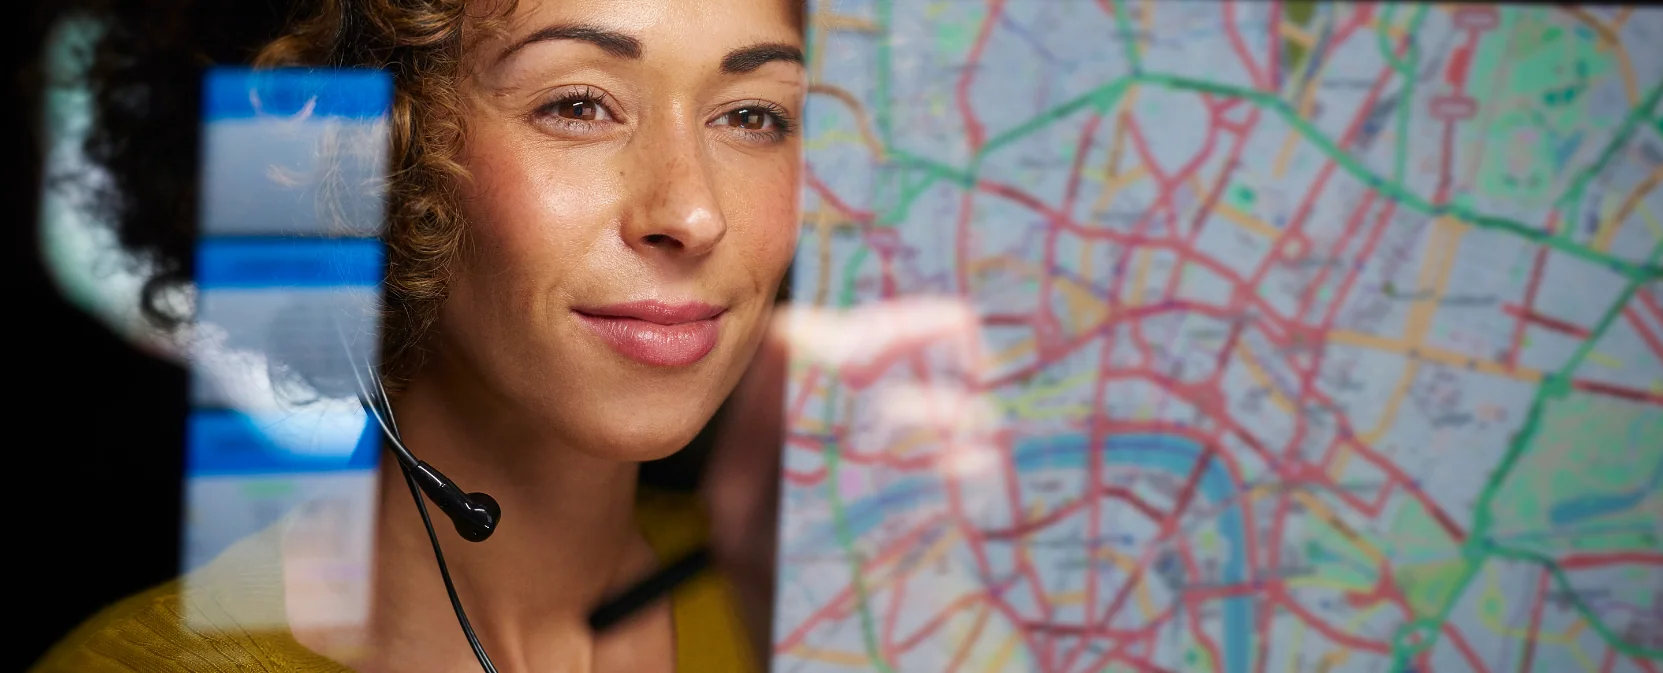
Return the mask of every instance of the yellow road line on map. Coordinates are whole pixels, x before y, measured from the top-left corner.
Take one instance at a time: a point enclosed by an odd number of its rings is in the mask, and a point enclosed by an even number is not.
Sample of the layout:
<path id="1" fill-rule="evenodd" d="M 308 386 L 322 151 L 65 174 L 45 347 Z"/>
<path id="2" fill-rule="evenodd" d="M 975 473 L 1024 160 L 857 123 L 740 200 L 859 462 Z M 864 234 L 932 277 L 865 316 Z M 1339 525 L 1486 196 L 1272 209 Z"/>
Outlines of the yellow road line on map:
<path id="1" fill-rule="evenodd" d="M 1230 204 L 1219 202 L 1214 205 L 1214 212 L 1242 228 L 1271 240 L 1277 239 L 1281 234 L 1280 230 L 1250 214 L 1236 208 Z"/>
<path id="2" fill-rule="evenodd" d="M 1096 372 L 1084 372 L 1063 380 L 1052 386 L 1035 386 L 1004 403 L 1005 408 L 1022 418 L 1032 420 L 1052 420 L 1056 418 L 1066 418 L 1076 415 L 1090 415 L 1089 405 L 1081 405 L 1074 407 L 1060 407 L 1044 410 L 1034 408 L 1044 398 L 1054 395 L 1059 391 L 1091 383 L 1096 376 Z M 1022 342 L 1032 348 L 1032 339 Z"/>
<path id="3" fill-rule="evenodd" d="M 1494 573 L 1485 573 L 1485 581 L 1478 616 L 1480 623 L 1499 636 L 1509 639 L 1525 639 L 1533 637 L 1529 628 L 1515 627 L 1502 620 L 1500 614 L 1509 612 L 1505 604 L 1506 593 L 1502 590 Z M 1572 651 L 1572 655 L 1589 670 L 1596 670 L 1591 659 L 1578 646 L 1577 639 L 1588 626 L 1586 620 L 1579 615 L 1574 615 L 1575 621 L 1563 631 L 1556 632 L 1541 630 L 1536 632 L 1535 639 L 1541 643 L 1563 646 Z M 1484 609 L 1484 605 L 1492 601 L 1496 606 L 1494 610 Z"/>
<path id="4" fill-rule="evenodd" d="M 1020 641 L 1020 634 L 1012 632 L 987 660 L 987 664 L 982 670 L 986 673 L 990 673 L 1001 670 L 1006 666 L 1015 654 L 1016 646 Z"/>
<path id="5" fill-rule="evenodd" d="M 1137 568 L 1137 559 L 1110 549 L 1098 549 L 1097 558 L 1113 563 L 1122 571 L 1129 574 Z M 1134 588 L 1134 594 L 1140 608 L 1147 617 L 1158 614 L 1147 581 L 1140 581 Z M 1051 598 L 1054 605 L 1075 605 L 1084 603 L 1086 597 L 1084 589 L 1053 594 Z"/>
<path id="6" fill-rule="evenodd" d="M 1287 136 L 1274 159 L 1272 170 L 1273 177 L 1278 178 L 1284 177 L 1294 149 L 1302 137 L 1297 129 L 1290 128 Z M 1309 118 L 1314 109 L 1317 86 L 1305 86 L 1295 107 L 1300 118 Z M 1320 82 L 1328 67 L 1334 59 L 1322 59 L 1311 74 L 1308 82 Z"/>
<path id="7" fill-rule="evenodd" d="M 1416 349 L 1419 360 L 1439 363 L 1454 367 L 1464 368 L 1471 362 L 1473 370 L 1490 375 L 1519 381 L 1538 382 L 1542 379 L 1542 371 L 1527 368 L 1509 369 L 1503 364 L 1485 358 L 1473 358 L 1467 355 L 1435 347 L 1417 346 L 1402 340 L 1377 335 L 1346 331 L 1333 331 L 1328 333 L 1328 343 L 1373 349 L 1402 354 L 1412 348 Z"/>
<path id="8" fill-rule="evenodd" d="M 1316 41 L 1312 35 L 1302 27 L 1283 21 L 1278 28 L 1281 37 L 1292 40 L 1299 43 L 1308 49 L 1311 48 Z"/>
<path id="9" fill-rule="evenodd" d="M 954 628 L 953 644 L 951 650 L 957 656 L 967 655 L 979 638 L 987 623 L 992 608 L 986 604 L 979 604 L 971 614 L 971 624 L 968 628 L 958 627 L 959 621 L 950 619 L 948 625 Z"/>
<path id="10" fill-rule="evenodd" d="M 1648 205 L 1642 203 L 1639 207 L 1639 211 L 1653 235 L 1659 239 L 1663 239 L 1663 224 L 1651 210 Z"/>
<path id="11" fill-rule="evenodd" d="M 1452 218 L 1441 217 L 1434 220 L 1430 237 L 1423 249 L 1428 254 L 1423 258 L 1413 293 L 1430 292 L 1432 299 L 1412 302 L 1404 331 L 1404 339 L 1417 346 L 1423 342 L 1440 305 L 1438 299 L 1445 294 L 1461 240 L 1466 228 Z"/>
<path id="12" fill-rule="evenodd" d="M 1341 520 L 1327 504 L 1310 493 L 1303 491 L 1293 491 L 1292 497 L 1318 516 L 1331 528 L 1376 564 L 1385 565 L 1387 561 L 1385 554 L 1371 542 L 1364 538 L 1348 524 Z"/>
<path id="13" fill-rule="evenodd" d="M 1053 291 L 1062 293 L 1069 310 L 1068 321 L 1075 325 L 1097 325 L 1107 318 L 1109 305 L 1094 294 L 1092 290 L 1073 279 L 1053 276 Z M 1081 278 L 1091 278 L 1082 273 Z"/>
<path id="14" fill-rule="evenodd" d="M 1244 367 L 1257 384 L 1267 389 L 1271 400 L 1286 413 L 1296 414 L 1297 407 L 1292 400 L 1286 398 L 1247 347 L 1243 344 L 1238 342 L 1235 349 L 1236 353 Z"/>
<path id="15" fill-rule="evenodd" d="M 1590 351 L 1587 355 L 1588 359 L 1596 363 L 1612 369 L 1622 369 L 1626 366 L 1624 362 L 1608 354 L 1597 351 Z"/>
<path id="16" fill-rule="evenodd" d="M 1148 270 L 1152 263 L 1152 255 L 1148 249 L 1139 248 L 1132 251 L 1135 266 L 1129 295 L 1126 299 L 1125 304 L 1135 306 L 1142 299 L 1146 285 Z"/>
<path id="17" fill-rule="evenodd" d="M 1429 293 L 1432 298 L 1414 301 L 1408 315 L 1401 340 L 1349 332 L 1330 332 L 1329 342 L 1373 348 L 1406 355 L 1410 349 L 1415 349 L 1420 359 L 1428 359 L 1459 367 L 1472 363 L 1475 370 L 1483 368 L 1477 359 L 1438 349 L 1421 347 L 1439 306 L 1437 299 L 1445 293 L 1462 237 L 1467 228 L 1451 218 L 1441 217 L 1434 220 L 1427 243 L 1421 248 L 1427 252 L 1421 263 L 1414 287 L 1410 290 L 1414 294 Z M 1403 398 L 1412 382 L 1416 367 L 1411 358 L 1399 379 L 1376 426 L 1364 435 L 1364 442 L 1374 444 L 1392 426 Z M 1487 374 L 1498 370 L 1505 376 L 1507 369 L 1486 360 Z"/>
<path id="18" fill-rule="evenodd" d="M 1334 649 L 1326 653 L 1318 661 L 1316 669 L 1317 673 L 1329 673 L 1335 668 L 1343 664 L 1350 656 L 1348 650 L 1340 649 Z"/>
<path id="19" fill-rule="evenodd" d="M 1303 642 L 1306 630 L 1309 629 L 1305 625 L 1303 620 L 1294 620 L 1294 631 L 1291 637 L 1291 642 L 1290 649 L 1293 654 L 1289 657 L 1288 666 L 1288 673 L 1298 673 L 1298 667 L 1299 659 L 1298 654 L 1303 648 Z"/>
<path id="20" fill-rule="evenodd" d="M 1406 364 L 1392 393 L 1388 399 L 1382 414 L 1374 427 L 1362 434 L 1360 438 L 1363 443 L 1370 445 L 1377 444 L 1390 429 L 1400 407 L 1418 374 L 1419 361 L 1410 360 Z M 1340 475 L 1351 452 L 1348 450 L 1336 458 L 1332 474 L 1336 479 Z M 1342 343 L 1334 338 L 1335 334 L 1330 333 L 1330 343 Z"/>
<path id="21" fill-rule="evenodd" d="M 1141 16 L 1140 35 L 1148 35 L 1153 33 L 1153 27 L 1155 11 L 1155 0 L 1141 0 Z M 1141 40 L 1134 40 L 1133 45 L 1137 50 L 1140 58 L 1144 55 L 1147 45 Z"/>
<path id="22" fill-rule="evenodd" d="M 787 652 L 792 656 L 824 663 L 860 668 L 869 666 L 873 663 L 865 653 L 826 649 L 798 644 Z"/>
<path id="23" fill-rule="evenodd" d="M 1593 248 L 1601 252 L 1608 251 L 1616 233 L 1648 193 L 1657 187 L 1663 180 L 1663 165 L 1658 165 L 1648 175 L 1629 192 L 1615 212 L 1599 224 L 1592 244 Z"/>

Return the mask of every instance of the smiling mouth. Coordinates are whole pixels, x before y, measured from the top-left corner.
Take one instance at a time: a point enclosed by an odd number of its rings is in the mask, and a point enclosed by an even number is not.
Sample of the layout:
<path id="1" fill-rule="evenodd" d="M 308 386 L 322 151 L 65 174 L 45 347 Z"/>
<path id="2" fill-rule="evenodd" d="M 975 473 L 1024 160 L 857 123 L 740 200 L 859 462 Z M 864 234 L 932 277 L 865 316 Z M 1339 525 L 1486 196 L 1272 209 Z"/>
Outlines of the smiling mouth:
<path id="1" fill-rule="evenodd" d="M 617 352 L 627 358 L 646 365 L 660 367 L 685 367 L 700 361 L 714 349 L 720 337 L 720 318 L 725 312 L 724 308 L 698 302 L 678 303 L 648 301 L 604 306 L 573 308 L 577 318 Z"/>

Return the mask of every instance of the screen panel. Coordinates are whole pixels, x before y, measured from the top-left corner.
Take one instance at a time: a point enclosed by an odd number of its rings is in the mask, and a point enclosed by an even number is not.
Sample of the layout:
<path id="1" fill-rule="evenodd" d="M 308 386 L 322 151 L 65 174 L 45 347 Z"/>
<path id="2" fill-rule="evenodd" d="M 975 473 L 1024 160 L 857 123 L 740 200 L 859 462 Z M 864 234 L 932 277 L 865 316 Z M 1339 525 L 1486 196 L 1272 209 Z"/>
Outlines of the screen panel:
<path id="1" fill-rule="evenodd" d="M 979 314 L 986 362 L 969 376 L 947 371 L 941 344 L 917 341 L 855 367 L 830 365 L 799 349 L 790 389 L 774 662 L 778 671 L 1189 671 L 1654 670 L 1663 664 L 1663 265 L 1663 12 L 1653 8 L 1278 2 L 827 0 L 812 3 L 803 232 L 794 279 L 796 301 L 836 311 L 924 295 L 964 301 Z M 971 419 L 925 429 L 918 414 Z"/>
<path id="2" fill-rule="evenodd" d="M 231 616 L 191 608 L 185 616 L 196 628 L 289 629 L 356 627 L 367 618 L 380 435 L 359 404 L 360 386 L 374 385 L 368 367 L 377 361 L 381 286 L 386 267 L 382 231 L 391 83 L 385 72 L 353 70 L 256 70 L 220 68 L 204 75 L 199 239 L 195 262 L 195 318 L 188 343 L 192 408 L 187 426 L 183 568 L 187 606 L 221 605 Z"/>

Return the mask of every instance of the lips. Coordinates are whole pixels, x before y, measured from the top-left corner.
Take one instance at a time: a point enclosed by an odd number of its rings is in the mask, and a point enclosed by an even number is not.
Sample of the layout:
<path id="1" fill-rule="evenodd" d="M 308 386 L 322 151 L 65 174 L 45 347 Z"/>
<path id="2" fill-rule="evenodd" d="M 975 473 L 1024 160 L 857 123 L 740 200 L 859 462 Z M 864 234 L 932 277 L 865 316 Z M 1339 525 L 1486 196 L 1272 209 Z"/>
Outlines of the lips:
<path id="1" fill-rule="evenodd" d="M 622 304 L 573 308 L 578 319 L 621 355 L 646 365 L 661 367 L 683 367 L 696 363 L 713 350 L 719 338 L 720 317 L 726 309 L 700 302 L 672 303 L 657 301 L 642 301 Z"/>

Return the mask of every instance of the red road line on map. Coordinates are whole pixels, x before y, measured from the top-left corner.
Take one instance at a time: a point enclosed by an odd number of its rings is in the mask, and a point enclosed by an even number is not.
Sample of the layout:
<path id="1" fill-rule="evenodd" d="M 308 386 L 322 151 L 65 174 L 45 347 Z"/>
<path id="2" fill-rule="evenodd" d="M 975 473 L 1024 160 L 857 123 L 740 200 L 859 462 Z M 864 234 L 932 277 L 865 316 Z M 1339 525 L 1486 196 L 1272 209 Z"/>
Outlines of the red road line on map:
<path id="1" fill-rule="evenodd" d="M 1302 619 L 1305 624 L 1333 642 L 1356 649 L 1388 655 L 1392 650 L 1391 644 L 1385 641 L 1373 640 L 1340 631 L 1332 625 L 1311 612 L 1297 601 L 1287 600 L 1278 600 L 1278 606 L 1286 609 Z M 1269 613 L 1271 610 L 1261 610 L 1261 613 Z"/>
<path id="2" fill-rule="evenodd" d="M 1125 664 L 1145 673 L 1171 673 L 1164 669 L 1156 666 L 1145 658 L 1134 657 L 1129 652 L 1130 646 L 1137 643 L 1133 641 L 1123 641 L 1081 668 L 1086 671 L 1098 671 L 1106 669 L 1111 661 L 1116 661 Z M 1170 619 L 1172 614 L 1169 610 L 1165 615 L 1158 620 L 1152 620 L 1151 624 L 1157 627 L 1163 625 Z M 1156 631 L 1151 629 L 1145 639 L 1154 638 Z M 1154 649 L 1151 645 L 1144 649 Z"/>
<path id="3" fill-rule="evenodd" d="M 1547 248 L 1543 246 L 1536 249 L 1530 274 L 1527 280 L 1522 308 L 1529 314 L 1533 313 L 1535 300 L 1546 259 Z M 1506 359 L 1509 369 L 1518 368 L 1518 359 L 1523 345 L 1526 323 L 1525 315 L 1521 315 L 1516 318 L 1512 340 Z M 1559 214 L 1557 209 L 1551 211 L 1544 228 L 1548 235 L 1554 234 L 1557 225 Z"/>
<path id="4" fill-rule="evenodd" d="M 1162 523 L 1160 537 L 1167 537 L 1177 529 L 1178 523 L 1192 501 L 1197 486 L 1206 468 L 1211 462 L 1216 447 L 1211 444 L 1203 444 L 1201 452 L 1179 492 L 1174 508 Z M 1128 580 L 1115 595 L 1103 617 L 1103 623 L 1111 623 L 1129 596 L 1131 588 L 1140 582 L 1148 561 L 1144 559 L 1129 575 Z"/>
<path id="5" fill-rule="evenodd" d="M 1257 127 L 1260 117 L 1260 109 L 1256 107 L 1249 108 L 1248 118 L 1238 127 L 1231 125 L 1223 118 L 1233 104 L 1239 102 L 1239 98 L 1229 98 L 1225 104 L 1216 106 L 1213 110 L 1213 118 L 1217 120 L 1216 125 L 1231 131 L 1237 136 L 1211 189 L 1191 220 L 1187 239 L 1192 251 L 1202 229 L 1214 209 L 1238 163 L 1251 134 Z"/>
<path id="6" fill-rule="evenodd" d="M 1236 0 L 1225 0 L 1222 4 L 1223 16 L 1221 21 L 1233 51 L 1249 74 L 1250 79 L 1255 88 L 1270 89 L 1269 84 L 1263 71 L 1259 69 L 1237 28 L 1234 10 L 1236 4 Z M 1273 37 L 1271 41 L 1273 45 L 1278 41 Z M 1275 47 L 1271 47 L 1273 56 Z M 1274 62 L 1268 66 L 1274 68 Z"/>
<path id="7" fill-rule="evenodd" d="M 1158 520 L 1165 514 L 1157 509 L 1129 490 L 1119 487 L 1104 485 L 1100 483 L 1087 484 L 1088 493 L 1063 505 L 1054 508 L 1037 518 L 1027 519 L 1008 528 L 984 531 L 983 535 L 990 540 L 1008 540 L 1023 537 L 1054 524 L 1082 509 L 1086 508 L 1089 502 L 1110 497 L 1120 498 L 1150 518 Z"/>
<path id="8" fill-rule="evenodd" d="M 1628 657 L 1632 662 L 1646 673 L 1659 673 L 1658 669 L 1650 660 L 1640 656 L 1636 655 Z"/>
<path id="9" fill-rule="evenodd" d="M 1417 480 L 1410 478 L 1401 467 L 1383 457 L 1361 442 L 1353 443 L 1353 450 L 1357 455 L 1366 459 L 1387 475 L 1389 480 L 1397 482 L 1407 494 L 1418 501 L 1444 530 L 1457 542 L 1463 542 L 1466 538 L 1466 534 L 1440 506 L 1426 495 L 1416 484 Z"/>
<path id="10" fill-rule="evenodd" d="M 1663 337 L 1653 333 L 1650 328 L 1641 318 L 1639 311 L 1634 305 L 1630 305 L 1622 312 L 1624 317 L 1647 345 L 1652 354 L 1658 358 L 1663 363 Z"/>
<path id="11" fill-rule="evenodd" d="M 1663 405 L 1663 394 L 1638 390 L 1630 388 L 1602 382 L 1583 379 L 1574 381 L 1573 386 L 1577 389 L 1589 392 L 1598 393 L 1638 402 Z"/>
<path id="12" fill-rule="evenodd" d="M 1659 299 L 1650 292 L 1646 291 L 1646 287 L 1642 289 L 1634 294 L 1639 301 L 1639 305 L 1648 309 L 1652 318 L 1663 323 L 1663 305 L 1659 305 Z"/>
<path id="13" fill-rule="evenodd" d="M 1628 551 L 1596 554 L 1574 554 L 1563 557 L 1557 564 L 1564 570 L 1574 570 L 1601 567 L 1620 564 L 1637 564 L 1663 566 L 1663 552 L 1643 551 Z"/>
<path id="14" fill-rule="evenodd" d="M 985 595 L 967 594 L 956 599 L 945 606 L 933 617 L 900 642 L 895 645 L 896 653 L 903 653 L 914 649 L 927 637 L 941 628 L 952 615 L 988 600 Z M 886 628 L 893 629 L 894 625 L 892 620 Z"/>
<path id="15" fill-rule="evenodd" d="M 803 173 L 806 184 L 835 210 L 840 212 L 850 219 L 863 225 L 870 224 L 875 218 L 874 213 L 855 208 L 847 204 L 832 190 L 820 180 L 811 166 L 805 166 Z"/>
<path id="16" fill-rule="evenodd" d="M 1043 352 L 1055 342 L 1056 335 L 1061 332 L 1061 325 L 1051 309 L 1054 274 L 1049 271 L 1056 268 L 1056 251 L 1060 230 L 1056 227 L 1046 227 L 1039 295 L 1041 299 L 1037 316 L 1032 327 L 1036 341 L 1036 351 Z M 1071 216 L 1077 195 L 1082 169 L 1091 144 L 1102 117 L 1100 114 L 1093 114 L 1088 119 L 1077 143 L 1061 212 L 1065 216 Z"/>
<path id="17" fill-rule="evenodd" d="M 964 663 L 984 628 L 991 610 L 985 608 L 978 611 L 969 633 L 965 639 L 961 642 L 943 673 L 955 673 Z"/>
<path id="18" fill-rule="evenodd" d="M 985 131 L 970 102 L 970 89 L 976 72 L 976 68 L 965 68 L 955 87 L 956 106 L 965 125 L 970 154 L 974 155 L 980 152 L 985 141 Z M 979 63 L 993 28 L 997 22 L 1004 4 L 1004 0 L 992 0 L 978 34 L 967 55 L 966 62 L 972 64 Z"/>
<path id="19" fill-rule="evenodd" d="M 1546 595 L 1550 588 L 1551 574 L 1546 568 L 1539 571 L 1537 585 L 1534 593 L 1529 624 L 1525 638 L 1524 652 L 1522 657 L 1519 672 L 1524 673 L 1530 673 L 1535 655 L 1535 648 L 1539 638 L 1541 621 L 1546 601 Z"/>
<path id="20" fill-rule="evenodd" d="M 894 634 L 896 623 L 902 603 L 905 597 L 905 589 L 911 573 L 899 573 L 893 583 L 893 587 L 888 596 L 888 603 L 883 616 L 883 623 L 881 632 L 878 636 L 878 646 L 882 653 L 882 660 L 887 661 L 898 661 L 898 654 L 894 639 Z"/>
<path id="21" fill-rule="evenodd" d="M 846 606 L 852 610 L 855 597 L 854 586 L 850 583 L 801 622 L 796 629 L 777 642 L 775 649 L 779 652 L 785 652 L 801 644 L 816 625 L 836 614 L 848 615 L 848 611 L 840 609 Z M 901 545 L 890 545 L 865 562 L 863 567 L 852 568 L 853 572 L 862 573 L 888 562 L 908 551 L 908 547 Z M 937 515 L 926 520 L 914 528 L 906 537 L 917 537 L 923 531 L 933 529 L 949 522 L 946 517 Z"/>
<path id="22" fill-rule="evenodd" d="M 1103 400 L 1109 379 L 1110 357 L 1114 341 L 1104 337 L 1099 357 L 1099 366 L 1093 393 L 1092 410 L 1093 421 L 1088 432 L 1088 489 L 1107 488 L 1104 484 L 1102 451 L 1097 449 L 1103 442 L 1102 424 L 1095 421 L 1106 416 Z M 1096 549 L 1092 548 L 1088 558 L 1086 582 L 1086 615 L 1096 605 L 1098 588 L 1097 573 L 1094 566 L 1096 562 Z M 1101 529 L 1101 500 L 1093 497 L 1087 516 L 1087 539 L 1096 539 Z M 1085 643 L 1083 639 L 1078 646 L 1066 659 L 1062 669 L 1067 670 L 1084 648 Z M 1141 502 L 1141 498 L 1133 499 L 1129 497 L 1128 502 Z M 1159 518 L 1146 513 L 1152 519 Z"/>
<path id="23" fill-rule="evenodd" d="M 1605 654 L 1602 659 L 1598 669 L 1599 673 L 1612 673 L 1614 669 L 1617 658 L 1617 648 L 1607 645 Z"/>
<path id="24" fill-rule="evenodd" d="M 1472 647 L 1462 632 L 1446 621 L 1441 630 L 1451 641 L 1470 667 L 1470 671 L 1478 673 L 1489 673 L 1489 669 L 1478 654 Z"/>
<path id="25" fill-rule="evenodd" d="M 1218 645 L 1202 626 L 1200 620 L 1203 605 L 1214 597 L 1207 595 L 1196 595 L 1186 590 L 1182 595 L 1182 599 L 1189 610 L 1187 615 L 1191 630 L 1202 649 L 1207 652 L 1211 661 L 1217 662 L 1224 661 Z M 1201 578 L 1201 571 L 1187 542 L 1180 539 L 1178 551 L 1189 577 Z"/>
<path id="26" fill-rule="evenodd" d="M 1093 113 L 1088 117 L 1075 148 L 1075 154 L 1070 169 L 1063 203 L 1062 212 L 1071 216 L 1077 199 L 1083 168 L 1096 132 L 1101 122 L 1103 114 L 1099 113 Z"/>
<path id="27" fill-rule="evenodd" d="M 1526 311 L 1519 304 L 1507 303 L 1502 306 L 1502 312 L 1521 321 L 1533 323 L 1548 329 L 1580 339 L 1586 339 L 1592 334 L 1588 329 L 1570 322 L 1548 316 L 1535 311 Z"/>
<path id="28" fill-rule="evenodd" d="M 1147 141 L 1141 131 L 1141 125 L 1137 123 L 1137 116 L 1126 116 L 1124 123 L 1125 130 L 1133 148 L 1149 172 L 1152 179 L 1162 186 L 1163 191 L 1170 183 L 1173 177 L 1167 175 L 1162 169 L 1160 162 L 1156 161 L 1147 145 Z M 1157 209 L 1153 204 L 1148 210 L 1153 211 Z"/>
<path id="29" fill-rule="evenodd" d="M 1377 194 L 1373 189 L 1365 192 L 1349 216 L 1342 232 L 1330 250 L 1326 252 L 1326 258 L 1337 259 L 1346 250 L 1375 201 Z M 1326 281 L 1333 267 L 1332 263 L 1324 263 L 1301 292 L 1298 307 L 1293 316 L 1297 320 L 1302 320 L 1309 312 L 1315 300 L 1315 296 Z M 1342 303 L 1343 297 L 1336 296 L 1329 307 Z M 1307 249 L 1304 256 L 1309 257 L 1317 255 L 1317 250 Z M 1357 271 L 1356 265 L 1350 265 L 1349 273 Z"/>

